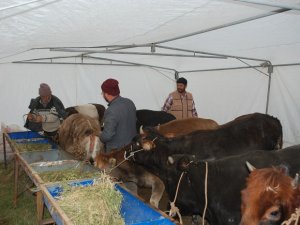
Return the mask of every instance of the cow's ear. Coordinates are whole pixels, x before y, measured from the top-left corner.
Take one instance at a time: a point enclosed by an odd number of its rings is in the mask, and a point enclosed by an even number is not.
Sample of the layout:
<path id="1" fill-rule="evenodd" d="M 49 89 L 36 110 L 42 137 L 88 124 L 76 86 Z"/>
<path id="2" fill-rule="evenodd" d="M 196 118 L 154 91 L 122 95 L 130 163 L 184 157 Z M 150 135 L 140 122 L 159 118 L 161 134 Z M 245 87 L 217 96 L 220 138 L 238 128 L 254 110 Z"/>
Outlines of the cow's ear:
<path id="1" fill-rule="evenodd" d="M 256 168 L 251 164 L 247 161 L 246 160 L 246 165 L 248 170 L 249 170 L 250 173 L 254 171 Z"/>
<path id="2" fill-rule="evenodd" d="M 109 165 L 112 167 L 116 166 L 116 158 L 110 158 L 109 161 Z"/>

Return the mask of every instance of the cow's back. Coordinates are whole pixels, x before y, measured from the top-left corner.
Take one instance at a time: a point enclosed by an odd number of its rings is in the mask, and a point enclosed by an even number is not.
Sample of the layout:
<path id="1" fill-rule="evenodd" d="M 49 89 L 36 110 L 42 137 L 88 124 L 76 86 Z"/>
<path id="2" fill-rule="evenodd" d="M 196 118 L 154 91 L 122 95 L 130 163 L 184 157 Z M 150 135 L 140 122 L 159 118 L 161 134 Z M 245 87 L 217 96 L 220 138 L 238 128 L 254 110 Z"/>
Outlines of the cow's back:
<path id="1" fill-rule="evenodd" d="M 279 120 L 270 116 L 258 113 L 244 117 L 221 126 L 217 129 L 213 130 L 198 130 L 183 136 L 179 136 L 172 138 L 166 138 L 154 131 L 148 130 L 147 136 L 143 140 L 143 149 L 150 148 L 146 146 L 152 143 L 156 146 L 156 151 L 141 153 L 148 158 L 156 157 L 156 152 L 163 150 L 168 155 L 185 153 L 197 155 L 198 159 L 209 160 L 240 154 L 258 149 L 271 150 L 278 149 L 282 140 L 282 128 Z M 143 157 L 140 158 L 143 162 Z"/>
<path id="2" fill-rule="evenodd" d="M 103 116 L 104 116 L 105 108 L 103 105 L 99 104 L 91 103 L 87 103 L 89 104 L 85 104 L 68 107 L 66 109 L 67 115 L 70 116 L 74 114 L 80 113 L 80 114 L 89 116 L 98 120 L 100 124 L 102 124 Z"/>
<path id="3" fill-rule="evenodd" d="M 185 135 L 194 131 L 201 130 L 210 130 L 217 129 L 219 126 L 217 122 L 211 119 L 199 118 L 186 118 L 188 119 L 173 120 L 164 124 L 157 126 L 156 128 L 159 133 L 165 136 L 168 135 L 170 138 L 170 136 L 174 136 Z"/>
<path id="4" fill-rule="evenodd" d="M 156 111 L 144 109 L 142 109 L 136 111 L 137 121 L 137 129 L 138 133 L 141 126 L 145 127 L 149 126 L 153 127 L 158 125 L 160 124 L 164 124 L 168 122 L 177 119 L 172 114 L 162 111 Z"/>
<path id="5" fill-rule="evenodd" d="M 239 132 L 244 133 L 251 137 L 253 140 L 262 141 L 263 146 L 257 146 L 256 149 L 260 148 L 261 149 L 282 149 L 282 126 L 279 120 L 271 115 L 259 113 L 252 113 L 254 114 L 249 114 L 238 117 L 232 121 L 228 123 L 221 125 L 219 129 L 224 129 L 225 132 L 228 131 L 235 135 Z"/>

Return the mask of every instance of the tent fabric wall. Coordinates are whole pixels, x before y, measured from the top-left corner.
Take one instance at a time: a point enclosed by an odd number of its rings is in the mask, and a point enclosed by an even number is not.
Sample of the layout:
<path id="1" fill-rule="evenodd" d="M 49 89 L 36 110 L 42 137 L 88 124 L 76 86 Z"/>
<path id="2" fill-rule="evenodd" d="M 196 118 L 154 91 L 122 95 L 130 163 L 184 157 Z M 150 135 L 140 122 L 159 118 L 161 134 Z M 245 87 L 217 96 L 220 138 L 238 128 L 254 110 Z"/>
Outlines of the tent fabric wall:
<path id="1" fill-rule="evenodd" d="M 188 91 L 193 92 L 198 113 L 202 117 L 213 119 L 222 124 L 231 120 L 240 115 L 255 112 L 265 112 L 267 100 L 268 83 L 267 69 L 259 66 L 266 62 L 275 64 L 271 83 L 268 113 L 279 118 L 283 125 L 284 145 L 300 144 L 299 124 L 300 112 L 299 90 L 300 76 L 300 11 L 240 2 L 232 0 L 187 0 L 144 1 L 136 0 L 127 1 L 45 0 L 36 1 L 18 0 L 8 0 L 0 2 L 0 122 L 23 125 L 23 114 L 27 113 L 30 99 L 37 96 L 39 83 L 44 82 L 49 83 L 55 95 L 60 96 L 66 107 L 91 102 L 106 105 L 101 95 L 100 84 L 109 76 L 119 80 L 122 96 L 131 98 L 135 102 L 138 109 L 160 110 L 167 95 L 175 89 L 175 71 L 188 79 Z M 298 6 L 299 0 L 265 0 L 263 2 L 289 4 Z M 201 52 L 214 53 L 228 56 L 221 59 L 200 57 L 213 55 L 198 53 Z M 24 60 L 38 59 L 45 64 L 30 64 Z M 130 44 L 131 48 L 114 50 L 106 45 L 125 47 Z M 187 51 L 159 48 L 159 46 L 177 48 Z M 68 50 L 54 49 L 57 47 L 76 47 Z M 89 53 L 88 50 L 107 51 L 103 53 Z M 256 66 L 248 69 L 233 69 L 246 66 Z M 85 56 L 102 58 L 102 60 L 87 58 Z M 154 42 L 155 52 L 151 51 L 151 46 Z M 120 54 L 125 52 L 131 52 L 140 54 Z M 247 60 L 248 57 L 263 60 Z M 155 53 L 169 56 L 154 56 Z M 93 63 L 89 65 L 79 65 L 82 63 Z M 80 47 L 93 47 L 86 50 Z M 180 56 L 172 56 L 172 54 L 183 54 Z M 108 66 L 92 64 L 111 64 Z M 231 70 L 213 70 L 231 68 Z M 117 54 L 111 54 L 112 49 Z M 286 66 L 275 65 L 289 64 Z M 12 63 L 17 61 L 24 63 Z"/>
<path id="2" fill-rule="evenodd" d="M 279 118 L 282 124 L 283 128 L 283 135 L 284 145 L 288 146 L 300 143 L 300 126 L 299 128 L 300 120 L 300 88 L 299 90 L 300 79 L 299 72 L 300 66 L 293 66 L 291 67 L 283 67 L 275 68 L 272 77 L 272 82 L 271 95 L 269 107 L 269 113 Z"/>
<path id="3" fill-rule="evenodd" d="M 0 94 L 1 110 L 0 121 L 9 124 L 17 124 L 23 127 L 24 121 L 23 115 L 27 113 L 30 99 L 37 96 L 39 84 L 46 81 L 51 87 L 54 94 L 60 97 L 66 107 L 79 104 L 94 103 L 106 104 L 101 95 L 100 85 L 105 79 L 112 77 L 119 80 L 122 96 L 130 98 L 135 102 L 137 109 L 143 109 L 160 110 L 168 94 L 175 89 L 174 75 L 168 71 L 159 72 L 149 68 L 140 67 L 86 66 L 64 65 L 35 65 L 19 64 L 15 65 L 1 65 L 0 84 L 1 96 Z M 241 115 L 256 112 L 264 113 L 266 108 L 268 78 L 252 69 L 240 70 L 180 74 L 188 79 L 188 90 L 193 93 L 197 110 L 200 117 L 211 118 L 222 124 L 227 122 Z M 281 67 L 275 69 L 272 77 L 269 109 L 268 113 L 280 119 L 283 127 L 284 139 L 284 145 L 288 146 L 299 143 L 300 139 L 299 122 L 300 109 L 299 102 L 299 87 L 300 79 L 297 67 Z"/>
<path id="4" fill-rule="evenodd" d="M 0 65 L 1 69 L 0 78 L 0 89 L 2 94 L 0 95 L 1 109 L 0 121 L 10 124 L 14 124 L 23 125 L 23 115 L 27 113 L 30 99 L 38 96 L 39 83 L 46 82 L 51 86 L 53 94 L 59 97 L 63 102 L 66 107 L 82 104 L 91 103 L 98 103 L 107 106 L 101 94 L 100 84 L 106 79 L 112 77 L 116 79 L 120 82 L 121 95 L 132 99 L 135 103 L 138 109 L 144 109 L 160 110 L 164 100 L 167 96 L 169 92 L 175 88 L 174 75 L 168 73 L 168 71 L 163 73 L 152 69 L 141 67 L 130 67 L 92 66 L 56 65 L 36 65 L 34 66 L 26 64 L 7 64 Z"/>

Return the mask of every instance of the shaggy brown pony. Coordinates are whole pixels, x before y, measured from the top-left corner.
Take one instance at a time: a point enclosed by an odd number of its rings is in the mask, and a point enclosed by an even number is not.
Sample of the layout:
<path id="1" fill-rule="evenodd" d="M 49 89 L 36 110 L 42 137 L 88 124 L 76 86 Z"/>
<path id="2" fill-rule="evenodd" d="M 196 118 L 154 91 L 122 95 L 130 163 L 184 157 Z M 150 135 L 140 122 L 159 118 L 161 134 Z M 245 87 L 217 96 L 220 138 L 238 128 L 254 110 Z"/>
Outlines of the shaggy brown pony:
<path id="1" fill-rule="evenodd" d="M 72 114 L 68 118 L 64 120 L 60 127 L 58 132 L 59 146 L 64 150 L 72 154 L 76 159 L 81 160 L 85 160 L 90 158 L 92 153 L 96 153 L 98 151 L 103 150 L 103 145 L 100 141 L 99 137 L 100 133 L 100 128 L 99 121 L 90 117 L 86 115 L 80 114 Z"/>

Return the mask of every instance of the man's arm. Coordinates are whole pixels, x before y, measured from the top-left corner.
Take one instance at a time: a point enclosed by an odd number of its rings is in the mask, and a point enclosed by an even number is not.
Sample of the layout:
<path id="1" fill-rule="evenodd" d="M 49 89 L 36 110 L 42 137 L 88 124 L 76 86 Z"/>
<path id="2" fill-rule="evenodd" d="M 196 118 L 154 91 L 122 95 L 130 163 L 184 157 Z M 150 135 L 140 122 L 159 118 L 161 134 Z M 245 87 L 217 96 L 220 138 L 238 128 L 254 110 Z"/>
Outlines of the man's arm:
<path id="1" fill-rule="evenodd" d="M 58 115 L 61 119 L 65 119 L 67 115 L 65 108 L 62 102 L 58 97 L 54 96 L 55 99 L 54 104 L 54 105 L 58 113 Z"/>
<path id="2" fill-rule="evenodd" d="M 172 104 L 173 104 L 173 99 L 171 93 L 166 100 L 162 108 L 162 111 L 169 112 L 170 109 Z"/>
<path id="3" fill-rule="evenodd" d="M 100 140 L 105 143 L 106 142 L 110 141 L 116 133 L 116 131 L 118 123 L 115 116 L 114 116 L 112 112 L 108 111 L 105 113 L 104 120 L 104 127 L 103 131 L 100 136 Z"/>

